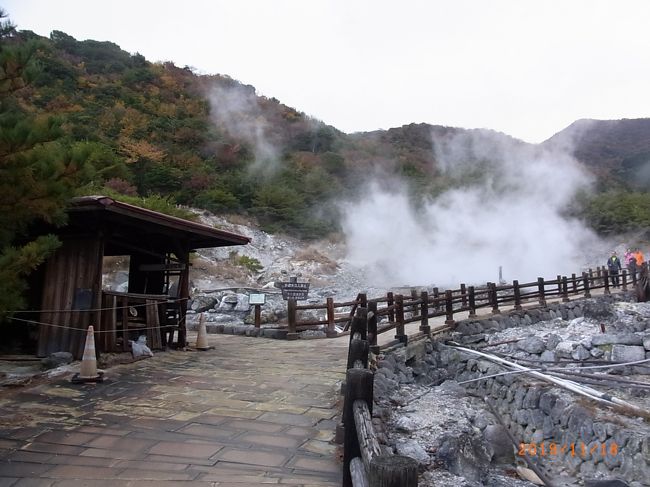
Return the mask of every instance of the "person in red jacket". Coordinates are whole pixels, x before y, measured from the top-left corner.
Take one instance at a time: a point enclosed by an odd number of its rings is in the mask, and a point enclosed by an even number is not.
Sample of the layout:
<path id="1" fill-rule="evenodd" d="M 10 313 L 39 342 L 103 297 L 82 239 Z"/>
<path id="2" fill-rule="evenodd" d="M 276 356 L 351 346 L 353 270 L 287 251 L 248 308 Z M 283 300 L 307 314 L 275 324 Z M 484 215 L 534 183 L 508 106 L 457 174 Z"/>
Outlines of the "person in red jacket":
<path id="1" fill-rule="evenodd" d="M 637 267 L 641 267 L 641 266 L 644 262 L 644 256 L 640 249 L 638 248 L 637 248 L 634 253 L 636 260 Z"/>

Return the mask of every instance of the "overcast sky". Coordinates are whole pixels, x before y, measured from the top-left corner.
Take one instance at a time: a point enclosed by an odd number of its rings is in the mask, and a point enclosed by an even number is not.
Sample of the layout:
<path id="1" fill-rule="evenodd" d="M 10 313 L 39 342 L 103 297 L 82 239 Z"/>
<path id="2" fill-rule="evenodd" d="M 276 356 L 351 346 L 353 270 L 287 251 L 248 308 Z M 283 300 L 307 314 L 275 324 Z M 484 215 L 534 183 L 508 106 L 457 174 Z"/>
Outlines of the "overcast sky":
<path id="1" fill-rule="evenodd" d="M 650 117 L 650 0 L 329 0 L 101 0 L 0 0 L 11 19 L 20 28 L 46 36 L 58 29 L 78 39 L 110 40 L 131 53 L 139 52 L 151 61 L 172 61 L 179 66 L 191 66 L 201 73 L 224 74 L 257 88 L 259 94 L 274 98 L 346 132 L 386 129 L 416 122 L 471 128 L 489 128 L 532 142 L 541 142 L 579 118 L 609 119 Z"/>

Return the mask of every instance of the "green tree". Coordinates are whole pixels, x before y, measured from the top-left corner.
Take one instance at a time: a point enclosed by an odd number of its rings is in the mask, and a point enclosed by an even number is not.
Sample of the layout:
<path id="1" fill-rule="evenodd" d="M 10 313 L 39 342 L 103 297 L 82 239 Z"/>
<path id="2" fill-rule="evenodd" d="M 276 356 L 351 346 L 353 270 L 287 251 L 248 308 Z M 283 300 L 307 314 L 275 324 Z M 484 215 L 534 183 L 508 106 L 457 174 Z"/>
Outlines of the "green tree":
<path id="1" fill-rule="evenodd" d="M 65 207 L 76 185 L 82 181 L 83 163 L 74 160 L 60 140 L 62 134 L 59 120 L 41 113 L 17 99 L 16 94 L 27 86 L 38 74 L 33 61 L 40 46 L 36 40 L 23 41 L 10 21 L 2 20 L 0 27 L 0 313 L 25 306 L 24 293 L 27 288 L 26 277 L 44 261 L 59 245 L 58 239 L 51 235 L 30 238 L 27 231 L 30 225 L 40 221 L 57 225 L 65 222 Z M 0 10 L 0 19 L 6 19 L 6 13 Z"/>

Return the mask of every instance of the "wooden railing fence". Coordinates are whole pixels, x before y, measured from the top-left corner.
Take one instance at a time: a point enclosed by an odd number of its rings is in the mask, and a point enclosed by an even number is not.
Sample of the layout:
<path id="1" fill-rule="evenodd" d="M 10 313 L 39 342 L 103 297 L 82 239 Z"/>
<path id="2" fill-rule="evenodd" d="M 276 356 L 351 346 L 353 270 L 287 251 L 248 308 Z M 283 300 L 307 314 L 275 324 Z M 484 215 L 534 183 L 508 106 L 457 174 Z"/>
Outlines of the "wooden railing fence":
<path id="1" fill-rule="evenodd" d="M 350 327 L 350 340 L 347 367 L 343 413 L 344 439 L 343 487 L 385 486 L 416 487 L 418 482 L 418 461 L 409 457 L 382 452 L 372 422 L 374 373 L 368 369 L 370 346 L 368 339 L 372 332 L 370 322 L 375 318 L 373 309 L 358 306 Z"/>
<path id="2" fill-rule="evenodd" d="M 337 303 L 333 298 L 327 298 L 326 303 L 301 305 L 290 303 L 288 310 L 288 327 L 290 333 L 326 326 L 327 337 L 337 336 L 336 324 L 342 324 L 344 330 L 348 330 L 358 308 L 365 308 L 372 311 L 374 321 L 379 322 L 376 333 L 371 334 L 370 347 L 377 346 L 376 335 L 395 330 L 395 340 L 406 343 L 408 338 L 404 330 L 405 324 L 421 321 L 419 332 L 428 333 L 430 329 L 428 322 L 429 318 L 444 316 L 446 326 L 455 324 L 454 315 L 461 312 L 468 312 L 470 318 L 475 316 L 478 309 L 491 308 L 492 313 L 498 314 L 502 306 L 512 306 L 516 309 L 521 309 L 522 303 L 536 302 L 543 307 L 549 299 L 559 299 L 569 302 L 569 297 L 579 295 L 589 298 L 592 290 L 603 289 L 605 294 L 611 293 L 611 285 L 608 271 L 604 266 L 574 275 L 568 276 L 557 275 L 555 279 L 546 280 L 540 276 L 535 282 L 521 283 L 515 279 L 511 284 L 498 284 L 489 282 L 484 286 L 467 286 L 461 283 L 459 288 L 441 291 L 437 288 L 433 288 L 432 292 L 412 290 L 410 295 L 395 294 L 389 291 L 385 297 L 369 299 L 366 294 L 359 294 L 355 300 Z M 630 285 L 635 287 L 642 268 L 637 266 L 637 272 L 629 274 L 626 269 L 619 274 L 621 290 L 626 291 Z M 301 320 L 299 311 L 326 310 L 324 319 Z M 648 267 L 648 261 L 642 265 Z"/>

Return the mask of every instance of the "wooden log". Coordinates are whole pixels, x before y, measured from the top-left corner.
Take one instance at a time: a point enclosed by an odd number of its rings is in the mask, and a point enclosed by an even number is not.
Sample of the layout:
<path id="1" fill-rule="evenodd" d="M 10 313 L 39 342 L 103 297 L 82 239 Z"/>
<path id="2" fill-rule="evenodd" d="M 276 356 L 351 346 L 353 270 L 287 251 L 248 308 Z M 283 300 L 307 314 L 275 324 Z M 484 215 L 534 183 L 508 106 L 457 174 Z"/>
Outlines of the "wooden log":
<path id="1" fill-rule="evenodd" d="M 362 460 L 360 457 L 356 457 L 351 460 L 350 465 L 350 470 L 351 480 L 353 487 L 369 487 L 369 482 L 367 472 Z"/>
<path id="2" fill-rule="evenodd" d="M 514 303 L 514 309 L 516 310 L 520 310 L 522 309 L 521 302 L 521 292 L 518 280 L 513 280 L 513 285 Z"/>
<path id="3" fill-rule="evenodd" d="M 367 322 L 368 326 L 367 335 L 370 351 L 376 354 L 380 353 L 379 352 L 379 348 L 377 345 L 377 337 L 378 333 L 377 322 L 377 310 L 378 306 L 377 302 L 368 302 L 368 318 Z"/>
<path id="4" fill-rule="evenodd" d="M 542 277 L 538 277 L 537 284 L 538 282 L 538 299 L 540 306 L 546 306 L 545 291 L 545 283 L 543 278 Z"/>
<path id="5" fill-rule="evenodd" d="M 349 368 L 346 373 L 346 383 L 344 404 L 343 408 L 344 440 L 343 465 L 343 480 L 342 485 L 345 487 L 352 487 L 352 479 L 350 471 L 350 464 L 353 458 L 361 457 L 361 453 L 354 421 L 354 402 L 357 400 L 364 400 L 367 404 L 372 415 L 373 393 L 373 385 L 374 375 L 369 369 L 363 369 Z"/>
<path id="6" fill-rule="evenodd" d="M 296 325 L 297 321 L 296 316 L 296 307 L 297 303 L 295 299 L 287 299 L 288 322 L 288 332 L 296 334 Z"/>
<path id="7" fill-rule="evenodd" d="M 420 300 L 421 300 L 420 309 L 420 317 L 421 323 L 419 328 L 422 332 L 427 334 L 430 333 L 430 327 L 428 321 L 428 313 L 429 315 L 428 307 L 429 303 L 428 298 L 428 292 L 422 290 Z"/>
<path id="8" fill-rule="evenodd" d="M 627 271 L 628 270 L 624 269 L 622 271 L 622 291 L 627 291 Z"/>
<path id="9" fill-rule="evenodd" d="M 468 317 L 472 318 L 476 316 L 476 302 L 475 287 L 470 285 L 467 289 L 468 295 L 468 300 L 469 312 Z"/>
<path id="10" fill-rule="evenodd" d="M 254 324 L 255 328 L 259 329 L 261 326 L 261 305 L 259 304 L 255 304 L 254 307 Z"/>
<path id="11" fill-rule="evenodd" d="M 355 400 L 353 406 L 353 411 L 356 430 L 362 459 L 366 470 L 369 471 L 372 458 L 381 455 L 382 451 L 373 427 L 371 414 L 366 400 Z"/>
<path id="12" fill-rule="evenodd" d="M 404 315 L 404 302 L 402 294 L 398 294 L 395 299 L 396 311 L 395 311 L 397 327 L 396 325 L 396 334 L 394 338 L 405 344 L 408 338 L 405 332 L 404 326 L 405 322 Z"/>
<path id="13" fill-rule="evenodd" d="M 352 339 L 350 343 L 348 351 L 348 355 L 347 368 L 349 369 L 354 367 L 355 361 L 360 360 L 367 369 L 368 364 L 369 346 L 368 340 Z"/>
<path id="14" fill-rule="evenodd" d="M 462 283 L 460 285 L 460 290 L 462 301 L 462 306 L 464 309 L 467 305 L 467 293 L 466 284 Z"/>
<path id="15" fill-rule="evenodd" d="M 416 487 L 418 484 L 418 461 L 407 456 L 382 454 L 372 459 L 369 472 L 369 482 L 372 487 Z"/>
<path id="16" fill-rule="evenodd" d="M 359 332 L 361 336 L 360 339 L 367 340 L 367 332 L 368 328 L 367 317 L 368 312 L 367 308 L 358 308 L 354 317 L 352 320 L 350 328 L 350 337 L 351 340 L 355 333 Z"/>
<path id="17" fill-rule="evenodd" d="M 569 302 L 568 279 L 565 275 L 562 278 L 562 301 L 565 302 Z"/>
<path id="18" fill-rule="evenodd" d="M 492 306 L 492 314 L 500 314 L 500 310 L 498 304 L 498 297 L 496 287 L 496 283 L 488 283 L 490 297 L 490 301 Z"/>
<path id="19" fill-rule="evenodd" d="M 394 322 L 395 320 L 394 303 L 395 305 L 394 296 L 392 292 L 387 292 L 387 306 L 390 311 L 389 312 L 389 320 L 390 322 Z"/>
<path id="20" fill-rule="evenodd" d="M 582 276 L 584 292 L 584 296 L 585 298 L 589 298 L 591 297 L 590 290 L 589 277 L 587 273 L 583 271 Z"/>
<path id="21" fill-rule="evenodd" d="M 602 273 L 602 280 L 604 287 L 604 294 L 608 295 L 611 294 L 610 288 L 609 277 L 609 271 L 607 270 L 603 270 Z"/>
<path id="22" fill-rule="evenodd" d="M 328 297 L 326 300 L 327 325 L 326 334 L 327 337 L 334 337 L 338 335 L 335 328 L 335 321 L 334 302 L 332 297 Z"/>
<path id="23" fill-rule="evenodd" d="M 571 278 L 572 284 L 573 294 L 578 294 L 578 288 L 576 274 L 574 273 L 573 272 Z"/>
<path id="24" fill-rule="evenodd" d="M 446 319 L 445 324 L 452 325 L 455 323 L 453 316 L 453 303 L 452 294 L 451 290 L 445 290 L 445 305 Z"/>

